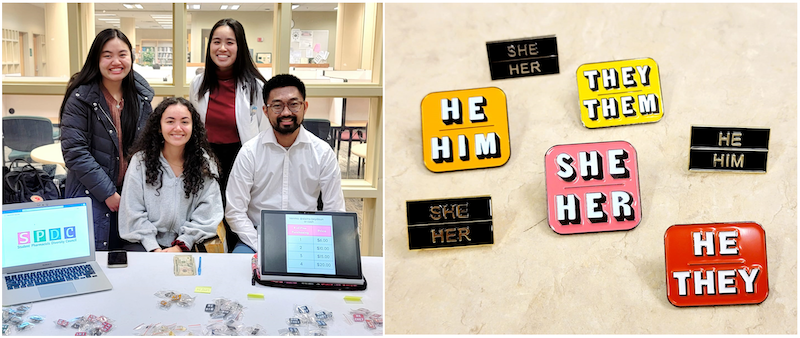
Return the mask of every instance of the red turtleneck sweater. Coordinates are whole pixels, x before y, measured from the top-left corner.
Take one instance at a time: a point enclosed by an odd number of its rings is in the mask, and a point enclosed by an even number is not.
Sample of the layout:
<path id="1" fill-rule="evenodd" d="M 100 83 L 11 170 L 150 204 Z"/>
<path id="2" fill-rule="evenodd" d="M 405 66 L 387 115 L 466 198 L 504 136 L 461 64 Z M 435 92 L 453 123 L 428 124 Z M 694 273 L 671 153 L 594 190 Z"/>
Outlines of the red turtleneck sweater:
<path id="1" fill-rule="evenodd" d="M 224 72 L 218 70 L 217 74 L 219 81 L 219 86 L 216 91 L 210 92 L 205 124 L 209 142 L 216 144 L 226 144 L 235 143 L 240 141 L 236 124 L 235 109 L 236 81 L 232 75 L 232 70 Z"/>

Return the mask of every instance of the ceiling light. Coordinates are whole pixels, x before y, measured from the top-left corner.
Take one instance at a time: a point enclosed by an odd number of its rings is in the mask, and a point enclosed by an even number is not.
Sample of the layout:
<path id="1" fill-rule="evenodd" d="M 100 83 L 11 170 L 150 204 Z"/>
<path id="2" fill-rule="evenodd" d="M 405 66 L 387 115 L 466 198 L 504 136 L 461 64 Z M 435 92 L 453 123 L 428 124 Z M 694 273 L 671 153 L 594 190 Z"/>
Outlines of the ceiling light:
<path id="1" fill-rule="evenodd" d="M 233 10 L 238 10 L 240 6 L 241 5 L 232 5 L 230 9 Z"/>
<path id="2" fill-rule="evenodd" d="M 301 6 L 298 4 L 293 4 L 292 6 L 292 10 L 299 8 Z"/>
<path id="3" fill-rule="evenodd" d="M 108 22 L 118 22 L 121 20 L 118 18 L 98 18 L 97 20 Z"/>
<path id="4" fill-rule="evenodd" d="M 116 14 L 101 14 L 97 13 L 99 14 L 95 14 L 96 17 L 101 16 L 116 16 Z"/>
<path id="5" fill-rule="evenodd" d="M 201 5 L 199 4 L 195 4 L 191 6 L 193 7 L 193 9 L 197 10 L 201 9 Z"/>
<path id="6" fill-rule="evenodd" d="M 143 6 L 140 4 L 135 4 L 134 6 L 139 9 L 143 9 Z"/>
<path id="7" fill-rule="evenodd" d="M 128 9 L 130 9 L 134 8 L 134 6 L 130 4 L 123 4 L 124 7 Z"/>
<path id="8" fill-rule="evenodd" d="M 222 10 L 226 10 L 228 7 L 228 5 L 221 5 L 220 9 Z"/>
<path id="9" fill-rule="evenodd" d="M 172 15 L 163 15 L 151 14 L 153 15 L 149 15 L 153 18 L 167 18 L 171 19 L 172 17 Z"/>
<path id="10" fill-rule="evenodd" d="M 333 10 L 338 10 L 338 6 L 337 6 L 333 8 L 335 9 Z"/>
<path id="11" fill-rule="evenodd" d="M 187 11 L 189 8 L 190 10 L 190 7 L 188 3 L 186 6 Z"/>

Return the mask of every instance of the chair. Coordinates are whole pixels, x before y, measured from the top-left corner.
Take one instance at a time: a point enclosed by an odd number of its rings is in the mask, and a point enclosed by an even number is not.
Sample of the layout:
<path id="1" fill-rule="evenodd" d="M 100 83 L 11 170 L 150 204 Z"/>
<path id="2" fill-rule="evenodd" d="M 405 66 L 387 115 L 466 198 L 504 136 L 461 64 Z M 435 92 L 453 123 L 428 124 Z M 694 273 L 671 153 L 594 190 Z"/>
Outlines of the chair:
<path id="1" fill-rule="evenodd" d="M 54 143 L 55 135 L 52 122 L 48 118 L 35 116 L 3 116 L 3 145 L 12 149 L 8 157 L 10 162 L 16 159 L 23 159 L 29 162 L 31 161 L 30 152 L 37 147 Z"/>
<path id="2" fill-rule="evenodd" d="M 333 139 L 331 136 L 331 124 L 329 120 L 325 119 L 304 119 L 302 123 L 305 129 L 329 144 L 333 149 Z"/>
<path id="3" fill-rule="evenodd" d="M 196 243 L 193 251 L 197 252 L 220 253 L 227 253 L 228 249 L 226 239 L 226 230 L 224 226 L 223 222 L 219 222 L 216 234 L 218 235 L 206 240 L 201 243 Z"/>
<path id="4" fill-rule="evenodd" d="M 352 152 L 352 142 L 355 141 L 362 143 L 366 141 L 366 128 L 358 127 L 343 127 L 337 138 L 338 144 L 340 146 L 342 141 L 348 141 L 347 167 L 348 176 L 349 174 L 350 159 Z M 337 156 L 339 148 L 336 148 Z"/>
<path id="5" fill-rule="evenodd" d="M 302 123 L 304 127 L 310 132 L 321 139 L 329 144 L 333 149 L 333 139 L 331 136 L 331 130 L 330 121 L 325 119 L 304 119 Z M 323 204 L 320 193 L 318 200 L 317 210 L 323 210 Z"/>

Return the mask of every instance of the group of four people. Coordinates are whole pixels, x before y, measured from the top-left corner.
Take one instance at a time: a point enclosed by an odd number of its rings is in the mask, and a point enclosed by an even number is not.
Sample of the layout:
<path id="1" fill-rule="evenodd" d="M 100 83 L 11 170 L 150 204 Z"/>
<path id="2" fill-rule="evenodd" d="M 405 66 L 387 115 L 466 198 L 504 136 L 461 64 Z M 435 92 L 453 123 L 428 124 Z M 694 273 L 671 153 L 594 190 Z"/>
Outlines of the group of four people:
<path id="1" fill-rule="evenodd" d="M 105 29 L 96 36 L 82 69 L 70 79 L 60 111 L 62 153 L 68 170 L 65 194 L 67 198 L 89 196 L 93 201 L 95 245 L 98 250 L 125 249 L 131 251 L 171 252 L 189 251 L 197 244 L 213 236 L 224 218 L 240 240 L 232 252 L 255 253 L 262 209 L 315 211 L 320 197 L 325 211 L 345 211 L 338 160 L 328 143 L 315 136 L 301 126 L 308 105 L 304 83 L 288 73 L 277 75 L 268 81 L 259 73 L 250 57 L 243 27 L 235 19 L 222 19 L 213 26 L 206 51 L 205 70 L 191 82 L 189 100 L 182 98 L 165 98 L 153 111 L 151 103 L 155 93 L 145 79 L 132 69 L 134 55 L 131 43 L 119 29 Z"/>

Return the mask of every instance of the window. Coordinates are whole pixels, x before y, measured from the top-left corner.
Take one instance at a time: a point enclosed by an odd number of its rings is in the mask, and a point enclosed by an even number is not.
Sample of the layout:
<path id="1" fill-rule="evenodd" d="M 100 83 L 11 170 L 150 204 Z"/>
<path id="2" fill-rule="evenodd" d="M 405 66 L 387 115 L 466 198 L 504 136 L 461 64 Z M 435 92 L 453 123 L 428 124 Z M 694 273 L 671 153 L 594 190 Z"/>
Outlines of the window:
<path id="1" fill-rule="evenodd" d="M 310 84 L 347 83 L 375 83 L 379 74 L 372 74 L 375 54 L 376 19 L 377 4 L 313 3 L 302 3 L 292 6 L 291 32 L 289 56 L 290 72 Z"/>
<path id="2" fill-rule="evenodd" d="M 135 3 L 131 4 L 113 3 L 95 3 L 94 8 L 94 35 L 107 28 L 118 28 L 127 36 L 134 48 L 135 59 L 133 69 L 145 78 L 151 84 L 172 84 L 174 55 L 173 46 L 173 12 L 171 3 Z"/>
<path id="3" fill-rule="evenodd" d="M 205 3 L 187 3 L 187 10 L 187 57 L 188 61 L 186 75 L 188 84 L 195 75 L 200 73 L 205 65 L 207 46 L 211 37 L 209 35 L 212 28 L 219 20 L 226 18 L 232 18 L 241 23 L 244 29 L 248 48 L 245 52 L 249 53 L 262 75 L 268 80 L 272 75 L 271 66 L 273 38 L 273 16 L 274 4 L 260 3 L 243 3 L 239 4 L 217 3 L 213 4 Z"/>
<path id="4" fill-rule="evenodd" d="M 40 80 L 57 81 L 67 81 L 70 74 L 70 62 L 69 55 L 65 53 L 56 53 L 52 51 L 68 50 L 67 4 L 63 3 L 2 3 L 2 40 L 3 44 L 2 65 L 2 74 L 4 82 L 11 80 L 22 80 L 19 78 L 36 77 Z"/>

